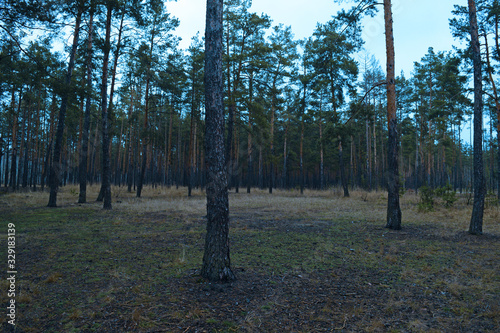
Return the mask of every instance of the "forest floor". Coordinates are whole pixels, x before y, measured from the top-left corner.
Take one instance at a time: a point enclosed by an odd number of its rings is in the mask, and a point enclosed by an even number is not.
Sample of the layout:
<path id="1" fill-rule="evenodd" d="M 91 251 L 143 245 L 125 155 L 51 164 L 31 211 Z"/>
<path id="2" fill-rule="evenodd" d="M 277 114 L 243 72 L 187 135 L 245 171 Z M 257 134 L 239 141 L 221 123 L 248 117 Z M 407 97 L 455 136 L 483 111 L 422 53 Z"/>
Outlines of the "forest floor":
<path id="1" fill-rule="evenodd" d="M 413 193 L 402 196 L 403 231 L 385 230 L 386 192 L 353 192 L 351 198 L 341 198 L 339 189 L 320 192 L 308 191 L 302 196 L 296 191 L 276 191 L 271 195 L 263 191 L 253 190 L 252 194 L 230 192 L 230 230 L 232 266 L 238 280 L 227 284 L 210 284 L 199 277 L 205 234 L 205 194 L 197 190 L 189 199 L 186 189 L 145 189 L 140 200 L 123 188 L 113 188 L 113 211 L 103 211 L 100 203 L 77 204 L 77 187 L 64 187 L 59 194 L 59 208 L 47 208 L 48 193 L 5 193 L 0 196 L 1 239 L 7 239 L 7 223 L 14 223 L 16 235 L 16 332 L 380 332 L 499 332 L 500 325 L 500 207 L 491 200 L 486 205 L 483 236 L 473 236 L 466 233 L 471 213 L 470 199 L 463 195 L 451 210 L 438 205 L 432 213 L 417 210 L 418 197 Z M 3 310 L 7 312 L 9 281 L 2 277 L 0 298 Z M 5 261 L 2 276 L 6 273 L 7 244 L 1 241 L 0 255 Z M 4 331 L 9 332 L 8 318 L 5 313 L 0 316 L 0 325 Z M 98 187 L 89 189 L 89 198 L 96 198 Z"/>

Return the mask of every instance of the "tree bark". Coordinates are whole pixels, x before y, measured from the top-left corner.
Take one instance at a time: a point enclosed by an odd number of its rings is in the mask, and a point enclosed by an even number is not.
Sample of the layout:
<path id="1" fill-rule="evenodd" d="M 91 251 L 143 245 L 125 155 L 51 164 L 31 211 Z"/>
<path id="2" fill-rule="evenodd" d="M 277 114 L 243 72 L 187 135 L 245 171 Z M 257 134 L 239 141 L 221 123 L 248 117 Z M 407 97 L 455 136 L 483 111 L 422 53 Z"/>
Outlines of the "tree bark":
<path id="1" fill-rule="evenodd" d="M 103 197 L 103 209 L 112 209 L 111 196 L 111 190 L 110 186 L 111 178 L 110 153 L 110 143 L 108 130 L 108 94 L 107 90 L 108 84 L 108 71 L 110 47 L 111 21 L 112 17 L 113 6 L 112 2 L 108 2 L 107 7 L 106 30 L 104 49 L 104 54 L 102 75 L 101 96 L 102 133 L 102 186 L 101 190 Z"/>
<path id="2" fill-rule="evenodd" d="M 127 177 L 127 192 L 130 193 L 132 192 L 133 179 L 134 173 L 134 168 L 132 156 L 133 152 L 133 127 L 131 122 L 134 102 L 134 98 L 135 94 L 133 88 L 131 90 L 131 94 L 129 108 L 128 117 L 129 121 L 128 138 L 128 144 Z"/>
<path id="3" fill-rule="evenodd" d="M 86 203 L 87 170 L 88 156 L 88 148 L 90 124 L 91 99 L 92 85 L 92 46 L 93 42 L 92 38 L 93 30 L 93 22 L 94 10 L 91 8 L 89 20 L 89 27 L 87 47 L 88 56 L 87 63 L 87 92 L 83 127 L 82 132 L 82 143 L 80 152 L 79 175 L 79 184 L 80 190 L 78 203 Z"/>
<path id="4" fill-rule="evenodd" d="M 25 188 L 28 186 L 28 176 L 29 156 L 31 136 L 31 112 L 29 112 L 30 115 L 27 120 L 28 124 L 27 125 L 26 137 L 24 143 L 24 151 L 23 166 L 22 187 Z"/>
<path id="5" fill-rule="evenodd" d="M 229 206 L 224 143 L 224 116 L 223 93 L 222 47 L 223 29 L 223 0 L 207 0 L 205 44 L 205 98 L 206 108 L 205 158 L 207 177 L 207 230 L 201 275 L 211 281 L 230 281 L 236 279 L 230 267 L 229 240 Z"/>
<path id="6" fill-rule="evenodd" d="M 249 127 L 248 133 L 247 156 L 247 161 L 248 165 L 247 172 L 247 193 L 250 193 L 253 179 L 253 162 L 252 157 L 253 153 L 252 140 L 252 132 L 253 128 L 252 119 L 253 113 L 252 115 L 253 101 L 253 71 L 251 71 L 249 75 L 249 92 L 248 115 L 248 129 Z"/>
<path id="7" fill-rule="evenodd" d="M 401 211 L 399 201 L 399 183 L 398 160 L 398 140 L 397 125 L 396 102 L 395 79 L 395 55 L 394 50 L 393 27 L 391 0 L 384 0 L 384 10 L 385 26 L 386 42 L 387 64 L 387 107 L 388 129 L 388 148 L 387 152 L 388 160 L 388 172 L 387 176 L 388 192 L 387 223 L 385 227 L 396 230 L 401 230 Z"/>
<path id="8" fill-rule="evenodd" d="M 468 0 L 469 17 L 474 74 L 474 118 L 473 165 L 474 200 L 471 220 L 469 230 L 470 234 L 478 235 L 482 234 L 485 193 L 485 187 L 482 152 L 483 110 L 482 89 L 482 68 L 476 11 L 475 0 Z"/>
<path id="9" fill-rule="evenodd" d="M 21 104 L 22 88 L 19 93 L 19 100 L 18 111 L 15 113 L 15 94 L 13 90 L 11 104 L 13 115 L 12 140 L 12 150 L 10 180 L 10 185 L 13 191 L 16 189 L 17 169 L 17 133 L 19 110 Z"/>
<path id="10" fill-rule="evenodd" d="M 195 129 L 195 123 L 196 113 L 195 98 L 196 94 L 195 87 L 195 77 L 194 68 L 193 66 L 192 80 L 193 78 L 192 87 L 191 105 L 190 128 L 190 134 L 188 154 L 188 166 L 187 170 L 188 174 L 187 180 L 188 184 L 188 197 L 191 197 L 192 193 L 192 188 L 194 181 L 194 151 Z"/>
<path id="11" fill-rule="evenodd" d="M 269 185 L 269 193 L 272 194 L 273 188 L 275 185 L 275 172 L 274 157 L 275 153 L 274 146 L 274 138 L 275 134 L 274 133 L 276 113 L 276 91 L 277 91 L 276 87 L 276 83 L 278 78 L 279 68 L 280 64 L 278 64 L 278 68 L 275 73 L 271 90 L 272 97 L 271 100 L 271 107 L 270 142 L 270 162 Z"/>
<path id="12" fill-rule="evenodd" d="M 136 196 L 141 197 L 144 181 L 146 169 L 148 152 L 149 148 L 149 140 L 148 129 L 149 125 L 148 122 L 149 94 L 151 77 L 150 70 L 151 72 L 154 45 L 155 45 L 156 30 L 154 27 L 151 32 L 149 55 L 150 60 L 147 66 L 146 73 L 145 103 L 144 125 L 143 146 L 143 154 L 142 159 L 141 170 L 137 189 Z"/>
<path id="13" fill-rule="evenodd" d="M 48 207 L 57 207 L 57 194 L 60 182 L 61 164 L 61 151 L 63 142 L 64 126 L 69 94 L 68 89 L 70 86 L 75 60 L 76 52 L 78 45 L 80 27 L 83 9 L 83 5 L 78 5 L 78 11 L 76 19 L 73 41 L 68 68 L 65 80 L 65 91 L 62 98 L 61 105 L 59 113 L 57 130 L 54 148 L 52 166 L 50 170 L 50 191 Z"/>
<path id="14" fill-rule="evenodd" d="M 320 150 L 320 190 L 324 190 L 324 158 L 323 137 L 323 132 L 322 123 L 323 121 L 322 116 L 322 112 L 321 107 L 322 109 L 322 104 L 320 101 L 319 118 L 319 130 Z"/>
<path id="15" fill-rule="evenodd" d="M 338 148 L 340 173 L 341 180 L 341 184 L 343 189 L 344 195 L 344 197 L 348 197 L 350 196 L 348 188 L 348 183 L 346 177 L 345 171 L 343 154 L 342 141 L 341 137 L 339 135 L 339 144 Z"/>
<path id="16" fill-rule="evenodd" d="M 304 134 L 304 121 L 306 105 L 306 85 L 304 82 L 303 91 L 303 99 L 300 118 L 301 118 L 301 132 L 300 136 L 299 155 L 299 164 L 300 171 L 299 169 L 300 175 L 299 173 L 300 193 L 303 194 L 304 192 L 304 186 L 305 188 L 304 179 L 305 175 L 304 174 L 303 150 Z M 306 74 L 306 70 L 304 67 L 304 77 Z"/>
<path id="17" fill-rule="evenodd" d="M 172 184 L 172 151 L 171 153 L 172 147 L 172 140 L 173 122 L 174 106 L 172 103 L 169 108 L 170 110 L 169 115 L 168 136 L 168 141 L 166 154 L 167 154 L 166 172 L 167 182 L 167 187 L 170 187 Z"/>

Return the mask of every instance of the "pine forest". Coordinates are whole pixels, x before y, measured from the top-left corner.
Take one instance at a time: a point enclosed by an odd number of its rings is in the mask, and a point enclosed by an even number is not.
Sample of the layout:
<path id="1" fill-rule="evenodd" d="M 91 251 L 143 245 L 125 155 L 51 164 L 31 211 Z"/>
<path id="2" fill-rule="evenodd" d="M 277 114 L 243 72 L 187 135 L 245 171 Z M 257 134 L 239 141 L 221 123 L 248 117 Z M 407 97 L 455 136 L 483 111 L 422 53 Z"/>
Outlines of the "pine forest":
<path id="1" fill-rule="evenodd" d="M 60 147 L 60 185 L 78 184 L 83 176 L 89 184 L 104 181 L 103 158 L 109 159 L 109 182 L 140 194 L 143 186 L 184 186 L 190 189 L 204 186 L 204 57 L 203 38 L 195 35 L 188 50 L 179 50 L 175 29 L 179 22 L 169 14 L 163 2 L 112 1 L 104 5 L 96 1 L 79 1 L 57 7 L 49 2 L 41 13 L 14 4 L 2 14 L 1 97 L 1 182 L 4 187 L 42 189 L 49 186 L 58 130 L 63 132 Z M 374 190 L 386 188 L 387 144 L 385 73 L 378 60 L 364 51 L 359 18 L 374 9 L 356 8 L 340 12 L 328 22 L 318 24 L 313 35 L 305 40 L 295 40 L 291 26 L 273 26 L 270 16 L 249 12 L 251 1 L 234 0 L 226 2 L 224 12 L 224 93 L 226 133 L 225 147 L 230 189 L 250 191 L 252 187 L 293 189 L 343 187 L 346 196 L 351 188 Z M 424 185 L 433 188 L 449 185 L 456 191 L 472 191 L 472 141 L 461 133 L 472 114 L 470 50 L 439 51 L 430 48 L 422 59 L 416 59 L 412 73 L 401 73 L 396 77 L 400 183 L 402 188 L 416 191 Z M 498 105 L 496 69 L 499 65 L 497 1 L 486 1 L 479 14 L 484 72 L 485 120 L 483 152 L 486 184 L 489 192 L 498 192 Z M 450 22 L 457 37 L 467 39 L 466 8 L 457 6 L 455 16 Z M 65 51 L 54 52 L 53 48 L 65 33 L 77 36 L 74 41 L 67 39 Z M 59 129 L 61 103 L 65 99 L 67 108 L 63 126 Z M 68 56 L 72 51 L 74 59 L 68 80 Z M 105 144 L 102 134 L 105 129 L 108 133 Z M 101 96 L 104 86 L 108 96 Z"/>
<path id="2" fill-rule="evenodd" d="M 253 12 L 252 0 L 206 0 L 206 29 L 186 38 L 176 31 L 181 22 L 169 10 L 172 2 L 161 0 L 4 0 L 0 5 L 0 210 L 8 222 L 9 256 L 17 251 L 18 267 L 24 262 L 24 275 L 19 267 L 16 304 L 19 323 L 26 331 L 37 331 L 40 324 L 48 331 L 204 331 L 231 332 L 320 331 L 339 330 L 371 332 L 396 331 L 496 331 L 498 327 L 498 228 L 500 192 L 500 47 L 500 0 L 459 0 L 445 19 L 455 44 L 451 50 L 428 47 L 426 55 L 414 58 L 411 72 L 397 71 L 399 59 L 393 0 L 333 0 L 330 20 L 318 23 L 309 37 L 296 39 L 293 26 L 275 22 L 269 14 Z M 79 278 L 84 276 L 95 297 L 62 306 L 52 299 L 42 298 L 54 306 L 54 314 L 39 318 L 29 304 L 39 304 L 34 290 L 42 289 L 63 299 L 75 299 L 74 290 L 88 290 Z M 377 58 L 363 40 L 366 18 L 381 16 L 384 58 Z M 311 293 L 312 301 L 294 293 L 301 288 Z M 322 298 L 323 293 L 340 297 L 333 303 Z M 9 314 L 0 325 L 12 324 Z M 92 275 L 97 266 L 105 273 Z M 408 304 L 405 296 L 416 295 Z"/>

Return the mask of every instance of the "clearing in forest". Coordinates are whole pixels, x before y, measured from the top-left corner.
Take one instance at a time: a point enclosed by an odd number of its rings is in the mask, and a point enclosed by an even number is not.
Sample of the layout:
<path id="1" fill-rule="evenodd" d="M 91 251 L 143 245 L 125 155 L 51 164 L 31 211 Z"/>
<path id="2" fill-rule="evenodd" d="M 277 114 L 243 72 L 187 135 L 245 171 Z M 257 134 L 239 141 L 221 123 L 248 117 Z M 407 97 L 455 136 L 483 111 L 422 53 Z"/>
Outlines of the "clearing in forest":
<path id="1" fill-rule="evenodd" d="M 494 332 L 500 329 L 500 208 L 491 201 L 485 211 L 484 236 L 472 236 L 466 233 L 472 208 L 464 194 L 450 209 L 437 203 L 432 212 L 418 211 L 418 196 L 407 194 L 401 198 L 403 230 L 399 232 L 385 229 L 387 194 L 383 192 L 354 192 L 350 198 L 342 198 L 339 190 L 318 192 L 308 191 L 302 196 L 297 191 L 276 191 L 271 195 L 263 191 L 253 190 L 252 194 L 230 193 L 230 234 L 232 267 L 238 278 L 235 282 L 221 285 L 208 283 L 199 277 L 204 242 L 206 205 L 204 193 L 196 190 L 189 199 L 186 189 L 145 189 L 141 199 L 121 188 L 113 188 L 113 211 L 103 211 L 100 203 L 77 204 L 77 187 L 64 187 L 60 193 L 59 208 L 46 208 L 47 193 L 10 193 L 0 196 L 2 239 L 7 239 L 7 223 L 14 223 L 16 230 L 16 314 L 17 332 L 309 332 L 335 331 L 356 332 L 471 332 Z M 7 305 L 9 282 L 2 277 L 1 303 Z M 7 266 L 7 247 L 3 241 L 0 253 Z M 0 317 L 1 328 L 9 329 L 5 312 Z M 90 187 L 89 198 L 97 197 L 98 187 Z"/>

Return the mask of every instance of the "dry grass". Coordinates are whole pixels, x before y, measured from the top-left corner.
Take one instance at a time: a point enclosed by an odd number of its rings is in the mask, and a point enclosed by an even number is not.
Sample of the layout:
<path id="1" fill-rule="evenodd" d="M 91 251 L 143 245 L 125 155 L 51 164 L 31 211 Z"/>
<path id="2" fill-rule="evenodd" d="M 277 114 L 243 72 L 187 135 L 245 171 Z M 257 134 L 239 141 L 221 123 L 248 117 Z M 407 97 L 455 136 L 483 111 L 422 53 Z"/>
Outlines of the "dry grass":
<path id="1" fill-rule="evenodd" d="M 250 195 L 243 190 L 238 193 L 230 192 L 230 211 L 255 214 L 259 217 L 267 215 L 294 218 L 320 217 L 325 220 L 347 220 L 372 222 L 385 220 L 386 212 L 387 195 L 386 191 L 370 192 L 359 190 L 350 190 L 350 198 L 344 198 L 340 189 L 333 188 L 323 191 L 305 190 L 302 196 L 298 190 L 274 190 L 272 195 L 266 190 L 253 189 Z M 193 190 L 192 197 L 187 197 L 187 188 L 163 187 L 154 188 L 148 187 L 144 188 L 142 198 L 136 198 L 135 193 L 128 193 L 125 187 L 112 186 L 114 210 L 142 213 L 174 212 L 192 216 L 203 217 L 206 213 L 205 193 L 198 189 Z M 444 234 L 468 230 L 473 205 L 467 205 L 467 194 L 457 195 L 458 200 L 451 209 L 437 205 L 433 212 L 423 212 L 418 209 L 419 198 L 413 193 L 408 193 L 400 198 L 403 220 L 403 224 L 426 224 L 436 226 L 435 231 Z M 27 192 L 7 194 L 8 200 L 3 200 L 0 196 L 0 205 L 13 208 L 21 204 L 31 207 L 44 207 L 48 201 L 48 192 Z M 500 235 L 500 205 L 490 203 L 485 207 L 483 229 L 485 233 Z M 57 205 L 64 207 L 77 205 L 78 186 L 67 186 L 60 189 Z M 94 185 L 87 188 L 87 202 L 98 209 L 101 204 L 94 201 L 101 187 Z"/>
<path id="2" fill-rule="evenodd" d="M 340 189 L 304 192 L 276 190 L 271 194 L 264 190 L 252 189 L 252 194 L 230 192 L 232 260 L 240 280 L 234 287 L 241 293 L 210 288 L 195 275 L 202 258 L 206 201 L 204 192 L 197 190 L 188 198 L 186 188 L 145 188 L 141 199 L 123 188 L 113 187 L 113 211 L 105 211 L 93 199 L 97 197 L 99 186 L 89 186 L 87 194 L 89 204 L 77 204 L 78 189 L 75 185 L 61 188 L 58 201 L 59 209 L 46 209 L 48 192 L 10 193 L 0 196 L 0 209 L 5 208 L 7 220 L 19 221 L 17 240 L 22 251 L 23 275 L 19 303 L 26 304 L 24 323 L 30 329 L 38 330 L 35 320 L 50 331 L 57 327 L 64 331 L 111 331 L 117 320 L 131 331 L 185 331 L 188 327 L 209 331 L 304 331 L 317 327 L 342 330 L 376 332 L 395 330 L 411 332 L 438 331 L 466 331 L 479 321 L 486 332 L 499 325 L 498 242 L 500 238 L 499 207 L 489 202 L 484 215 L 484 237 L 466 235 L 472 208 L 462 195 L 450 210 L 438 205 L 433 212 L 418 211 L 418 197 L 408 193 L 401 198 L 404 230 L 396 232 L 385 229 L 387 192 L 351 191 L 351 197 L 344 198 Z M 286 321 L 288 326 L 278 326 L 278 320 Z M 238 302 L 229 305 L 226 296 Z M 50 316 L 43 317 L 44 311 L 50 308 Z"/>

